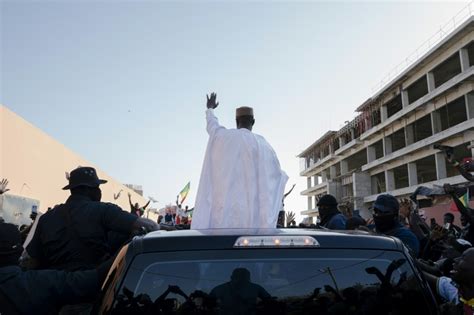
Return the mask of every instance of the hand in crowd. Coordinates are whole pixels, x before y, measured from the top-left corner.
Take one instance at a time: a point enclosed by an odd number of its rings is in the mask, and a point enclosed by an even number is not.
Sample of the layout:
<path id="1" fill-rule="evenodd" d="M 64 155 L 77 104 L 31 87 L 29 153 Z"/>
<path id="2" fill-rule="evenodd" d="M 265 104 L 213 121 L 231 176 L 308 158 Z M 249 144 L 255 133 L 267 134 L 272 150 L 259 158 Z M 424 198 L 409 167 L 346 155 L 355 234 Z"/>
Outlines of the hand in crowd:
<path id="1" fill-rule="evenodd" d="M 443 187 L 445 191 L 447 194 L 451 194 L 455 192 L 455 188 L 449 184 L 447 183 L 443 185 Z"/>
<path id="2" fill-rule="evenodd" d="M 154 231 L 159 230 L 159 227 L 157 223 L 149 219 L 140 217 L 141 218 L 137 218 L 134 228 L 137 230 L 144 230 L 145 234 L 146 233 Z"/>
<path id="3" fill-rule="evenodd" d="M 219 102 L 216 102 L 216 97 L 217 97 L 216 93 L 211 93 L 210 98 L 208 94 L 207 97 L 207 108 L 210 109 L 215 109 L 219 104 Z"/>
<path id="4" fill-rule="evenodd" d="M 430 239 L 434 241 L 439 240 L 446 236 L 447 234 L 447 232 L 442 226 L 436 225 L 432 230 L 431 232 Z"/>
<path id="5" fill-rule="evenodd" d="M 5 193 L 10 190 L 6 188 L 8 184 L 8 180 L 6 179 L 2 179 L 0 182 L 0 195 L 4 193 Z"/>

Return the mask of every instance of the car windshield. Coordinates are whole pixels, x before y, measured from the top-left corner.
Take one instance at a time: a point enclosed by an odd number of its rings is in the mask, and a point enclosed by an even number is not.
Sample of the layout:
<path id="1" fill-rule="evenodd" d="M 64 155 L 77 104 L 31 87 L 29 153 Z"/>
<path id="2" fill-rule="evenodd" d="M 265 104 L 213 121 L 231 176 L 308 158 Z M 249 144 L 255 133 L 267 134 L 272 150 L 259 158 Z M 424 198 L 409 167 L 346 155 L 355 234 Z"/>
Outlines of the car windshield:
<path id="1" fill-rule="evenodd" d="M 399 252 L 367 250 L 318 250 L 316 258 L 312 251 L 298 250 L 254 250 L 233 250 L 186 252 L 173 253 L 173 260 L 169 260 L 170 254 L 146 254 L 138 256 L 133 262 L 121 287 L 113 308 L 113 313 L 119 313 L 188 314 L 302 314 L 306 313 L 319 314 L 346 314 L 350 313 L 373 314 L 413 313 L 417 309 L 422 315 L 427 313 L 425 300 L 409 261 Z"/>

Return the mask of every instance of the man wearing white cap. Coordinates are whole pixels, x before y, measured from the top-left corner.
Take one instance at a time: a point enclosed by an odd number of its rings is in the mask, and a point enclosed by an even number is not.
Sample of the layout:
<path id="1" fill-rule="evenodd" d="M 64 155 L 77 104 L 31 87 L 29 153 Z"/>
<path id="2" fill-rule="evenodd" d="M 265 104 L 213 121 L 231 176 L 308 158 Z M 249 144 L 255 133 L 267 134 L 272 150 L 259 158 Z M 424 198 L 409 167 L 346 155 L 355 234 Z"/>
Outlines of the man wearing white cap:
<path id="1" fill-rule="evenodd" d="M 203 165 L 195 206 L 191 229 L 237 228 L 276 228 L 278 213 L 281 209 L 284 190 L 288 177 L 281 169 L 277 156 L 268 142 L 261 136 L 251 132 L 254 122 L 253 109 L 249 107 L 241 107 L 236 109 L 236 117 L 237 129 L 227 129 L 219 124 L 217 118 L 214 114 L 214 110 L 219 104 L 216 100 L 216 94 L 212 93 L 207 99 L 207 109 L 206 114 L 209 139 Z"/>

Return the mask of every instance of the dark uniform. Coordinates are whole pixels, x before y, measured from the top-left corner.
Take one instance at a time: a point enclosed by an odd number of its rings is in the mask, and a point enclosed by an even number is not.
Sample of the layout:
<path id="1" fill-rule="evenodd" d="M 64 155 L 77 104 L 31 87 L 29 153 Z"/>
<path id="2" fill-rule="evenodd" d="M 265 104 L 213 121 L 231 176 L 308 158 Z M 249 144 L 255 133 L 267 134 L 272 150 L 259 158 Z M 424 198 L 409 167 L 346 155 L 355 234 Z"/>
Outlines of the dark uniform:
<path id="1" fill-rule="evenodd" d="M 18 260 L 23 250 L 20 233 L 14 224 L 0 223 L 0 314 L 6 315 L 15 314 L 56 314 L 63 305 L 67 304 L 93 301 L 99 292 L 101 283 L 105 278 L 112 261 L 110 260 L 102 264 L 95 270 L 71 272 L 52 270 L 42 270 L 22 271 L 18 265 Z"/>
<path id="2" fill-rule="evenodd" d="M 100 286 L 96 270 L 69 272 L 53 270 L 35 270 L 22 272 L 19 266 L 8 266 L 0 268 L 0 289 L 12 304 L 19 314 L 57 314 L 62 305 L 69 304 L 78 303 L 89 300 L 93 300 L 98 293 Z"/>
<path id="3" fill-rule="evenodd" d="M 118 244 L 117 240 L 112 240 L 108 237 L 113 231 L 117 236 L 121 233 L 124 237 L 123 242 L 129 237 L 133 229 L 134 224 L 138 218 L 113 204 L 100 202 L 101 196 L 99 185 L 106 183 L 106 180 L 99 179 L 95 169 L 91 167 L 80 167 L 70 172 L 69 183 L 63 190 L 71 190 L 71 195 L 64 204 L 57 206 L 40 217 L 34 236 L 26 249 L 29 255 L 36 263 L 36 268 L 66 270 L 70 271 L 94 268 L 114 254 L 117 248 L 111 248 L 111 243 Z"/>
<path id="4" fill-rule="evenodd" d="M 77 195 L 71 195 L 64 205 L 60 205 L 49 211 L 40 218 L 33 238 L 26 249 L 31 257 L 39 261 L 41 267 L 70 271 L 81 269 L 93 268 L 114 254 L 115 248 L 111 248 L 110 241 L 108 237 L 109 232 L 113 231 L 129 235 L 137 218 L 114 204 L 91 201 L 87 196 Z"/>

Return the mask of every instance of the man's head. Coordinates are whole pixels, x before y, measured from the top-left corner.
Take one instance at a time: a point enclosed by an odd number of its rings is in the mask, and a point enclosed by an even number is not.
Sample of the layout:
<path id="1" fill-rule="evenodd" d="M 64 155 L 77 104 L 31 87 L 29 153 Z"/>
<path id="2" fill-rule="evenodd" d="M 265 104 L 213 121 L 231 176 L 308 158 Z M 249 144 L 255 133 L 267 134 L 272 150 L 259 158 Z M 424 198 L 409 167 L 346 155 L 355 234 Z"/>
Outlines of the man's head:
<path id="1" fill-rule="evenodd" d="M 337 209 L 338 204 L 336 198 L 332 195 L 328 194 L 321 197 L 318 202 L 317 205 L 322 224 L 324 224 L 328 215 L 336 211 L 338 211 L 338 207 Z"/>
<path id="2" fill-rule="evenodd" d="M 463 287 L 467 287 L 474 290 L 474 248 L 471 248 L 464 251 L 464 253 L 460 257 L 456 258 L 453 266 L 453 270 L 451 273 L 452 278 L 455 282 Z"/>
<path id="3" fill-rule="evenodd" d="M 79 167 L 70 172 L 69 179 L 69 184 L 62 189 L 65 190 L 70 190 L 72 195 L 82 195 L 90 197 L 93 201 L 101 201 L 101 191 L 99 185 L 103 184 L 108 182 L 106 180 L 100 179 L 98 177 L 95 169 L 91 167 Z"/>
<path id="4" fill-rule="evenodd" d="M 374 221 L 377 231 L 384 233 L 394 228 L 398 222 L 399 210 L 399 203 L 396 198 L 389 194 L 383 194 L 378 196 L 374 204 L 373 209 L 373 217 Z"/>
<path id="5" fill-rule="evenodd" d="M 253 113 L 253 108 L 249 107 L 240 107 L 236 109 L 236 124 L 238 129 L 244 128 L 249 130 L 251 131 L 255 121 Z"/>
<path id="6" fill-rule="evenodd" d="M 235 269 L 234 269 L 231 276 L 231 280 L 233 283 L 240 284 L 246 283 L 250 282 L 250 273 L 248 269 L 244 268 L 237 268 Z"/>
<path id="7" fill-rule="evenodd" d="M 139 208 L 139 204 L 137 203 L 136 202 L 134 206 L 137 210 Z"/>
<path id="8" fill-rule="evenodd" d="M 465 227 L 467 226 L 469 222 L 467 217 L 465 215 L 461 214 L 460 219 L 461 224 L 464 228 Z"/>
<path id="9" fill-rule="evenodd" d="M 12 265 L 18 265 L 18 261 L 22 253 L 23 249 L 22 244 L 21 235 L 18 229 L 15 225 L 7 223 L 0 223 L 0 267 Z"/>
<path id="10" fill-rule="evenodd" d="M 451 225 L 454 221 L 454 216 L 453 214 L 448 212 L 444 214 L 443 219 L 444 224 L 450 223 Z"/>

